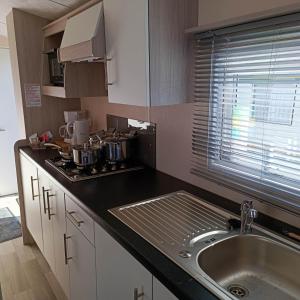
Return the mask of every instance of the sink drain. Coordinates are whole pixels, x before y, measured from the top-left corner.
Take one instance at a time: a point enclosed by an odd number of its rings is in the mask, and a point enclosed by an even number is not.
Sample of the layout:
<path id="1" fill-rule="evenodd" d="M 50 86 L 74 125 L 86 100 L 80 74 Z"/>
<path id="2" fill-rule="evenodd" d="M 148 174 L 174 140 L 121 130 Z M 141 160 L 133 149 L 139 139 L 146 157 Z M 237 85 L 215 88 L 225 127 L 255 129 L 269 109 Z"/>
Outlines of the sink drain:
<path id="1" fill-rule="evenodd" d="M 240 285 L 234 284 L 236 285 L 231 285 L 227 288 L 229 292 L 233 295 L 238 298 L 243 298 L 249 295 L 249 291 L 244 287 Z"/>

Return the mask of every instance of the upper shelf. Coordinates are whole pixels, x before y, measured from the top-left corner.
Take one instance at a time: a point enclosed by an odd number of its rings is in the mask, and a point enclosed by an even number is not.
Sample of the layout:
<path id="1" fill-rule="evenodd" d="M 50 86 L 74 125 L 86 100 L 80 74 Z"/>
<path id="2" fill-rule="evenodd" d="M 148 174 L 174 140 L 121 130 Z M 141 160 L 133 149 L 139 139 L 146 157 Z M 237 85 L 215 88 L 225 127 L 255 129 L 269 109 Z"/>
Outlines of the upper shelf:
<path id="1" fill-rule="evenodd" d="M 63 75 L 63 86 L 58 86 L 50 82 L 50 74 L 48 56 L 46 55 L 42 55 L 42 65 L 43 69 L 42 76 L 42 91 L 43 95 L 64 98 L 96 97 L 99 96 L 107 96 L 107 91 L 105 83 L 105 74 L 104 63 L 96 62 L 64 62 Z M 99 2 L 99 1 L 92 0 L 69 14 L 49 24 L 44 29 L 43 53 L 47 53 L 50 49 L 60 49 L 64 34 L 67 18 L 78 14 Z"/>

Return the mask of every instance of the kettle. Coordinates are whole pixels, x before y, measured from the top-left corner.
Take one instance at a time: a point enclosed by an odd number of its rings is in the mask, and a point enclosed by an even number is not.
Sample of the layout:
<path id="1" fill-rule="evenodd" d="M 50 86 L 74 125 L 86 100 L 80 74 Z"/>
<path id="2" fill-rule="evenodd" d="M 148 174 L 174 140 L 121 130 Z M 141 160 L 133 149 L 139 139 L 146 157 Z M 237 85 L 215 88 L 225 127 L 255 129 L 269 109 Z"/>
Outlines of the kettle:
<path id="1" fill-rule="evenodd" d="M 83 145 L 83 144 L 88 142 L 89 138 L 89 133 L 90 121 L 87 119 L 83 119 L 81 120 L 76 120 L 72 122 L 68 122 L 66 126 L 66 130 L 68 135 L 69 135 L 70 139 L 72 145 Z"/>

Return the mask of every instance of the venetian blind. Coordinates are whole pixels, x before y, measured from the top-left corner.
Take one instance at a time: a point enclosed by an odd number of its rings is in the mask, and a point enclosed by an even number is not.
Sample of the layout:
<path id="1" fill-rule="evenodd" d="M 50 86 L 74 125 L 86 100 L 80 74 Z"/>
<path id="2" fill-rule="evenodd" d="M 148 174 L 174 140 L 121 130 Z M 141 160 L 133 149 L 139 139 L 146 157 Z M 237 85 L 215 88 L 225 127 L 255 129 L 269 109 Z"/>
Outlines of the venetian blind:
<path id="1" fill-rule="evenodd" d="M 300 14 L 285 16 L 195 35 L 194 45 L 195 61 L 195 76 L 194 96 L 195 100 L 193 122 L 193 160 L 192 173 L 212 180 L 287 209 L 296 213 L 300 213 Z"/>

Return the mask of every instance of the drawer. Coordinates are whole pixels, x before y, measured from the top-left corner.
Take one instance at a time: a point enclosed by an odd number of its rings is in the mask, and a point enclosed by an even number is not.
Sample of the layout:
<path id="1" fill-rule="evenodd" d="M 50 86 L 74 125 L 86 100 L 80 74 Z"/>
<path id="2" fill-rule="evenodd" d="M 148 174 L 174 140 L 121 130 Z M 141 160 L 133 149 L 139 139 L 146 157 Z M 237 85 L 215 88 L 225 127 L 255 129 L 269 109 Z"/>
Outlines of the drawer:
<path id="1" fill-rule="evenodd" d="M 66 203 L 66 215 L 69 220 L 81 231 L 90 242 L 94 245 L 94 221 L 76 204 L 69 196 L 65 195 Z"/>

